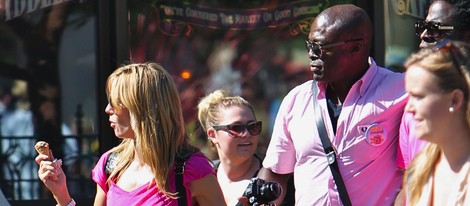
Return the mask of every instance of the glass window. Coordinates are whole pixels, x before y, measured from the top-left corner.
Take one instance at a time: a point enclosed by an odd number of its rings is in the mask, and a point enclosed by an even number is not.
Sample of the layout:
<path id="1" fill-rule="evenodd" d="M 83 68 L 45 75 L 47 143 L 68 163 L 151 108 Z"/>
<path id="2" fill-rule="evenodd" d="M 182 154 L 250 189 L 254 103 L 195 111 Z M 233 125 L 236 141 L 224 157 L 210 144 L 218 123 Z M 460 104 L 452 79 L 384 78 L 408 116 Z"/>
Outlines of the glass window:
<path id="1" fill-rule="evenodd" d="M 385 23 L 384 28 L 384 39 L 382 40 L 385 44 L 385 66 L 394 70 L 403 71 L 402 64 L 411 53 L 418 50 L 419 43 L 419 39 L 415 34 L 414 24 L 419 20 L 425 18 L 428 6 L 430 1 L 428 0 L 388 0 L 384 2 L 384 10 L 383 14 Z"/>
<path id="2" fill-rule="evenodd" d="M 140 1 L 128 1 L 130 13 L 130 47 L 131 59 L 138 62 L 147 61 L 155 61 L 171 72 L 179 88 L 188 131 L 194 143 L 204 149 L 207 139 L 197 126 L 196 108 L 199 98 L 217 89 L 226 89 L 233 95 L 241 95 L 254 106 L 257 118 L 264 122 L 259 147 L 259 153 L 262 158 L 268 144 L 273 123 L 280 102 L 291 88 L 312 78 L 308 65 L 310 61 L 306 52 L 304 44 L 309 32 L 311 22 L 315 16 L 327 6 L 342 3 L 349 3 L 353 1 L 153 1 L 147 4 Z M 210 158 L 215 158 L 213 151 L 204 150 Z"/>
<path id="3" fill-rule="evenodd" d="M 96 13 L 93 1 L 40 1 L 6 0 L 0 2 L 0 130 L 2 166 L 0 176 L 2 191 L 9 200 L 25 200 L 51 198 L 37 178 L 37 166 L 33 159 L 37 154 L 33 147 L 37 140 L 44 140 L 50 143 L 55 157 L 63 159 L 72 196 L 79 197 L 89 195 L 93 196 L 95 187 L 90 179 L 91 167 L 95 164 L 98 149 L 97 134 L 96 63 Z"/>

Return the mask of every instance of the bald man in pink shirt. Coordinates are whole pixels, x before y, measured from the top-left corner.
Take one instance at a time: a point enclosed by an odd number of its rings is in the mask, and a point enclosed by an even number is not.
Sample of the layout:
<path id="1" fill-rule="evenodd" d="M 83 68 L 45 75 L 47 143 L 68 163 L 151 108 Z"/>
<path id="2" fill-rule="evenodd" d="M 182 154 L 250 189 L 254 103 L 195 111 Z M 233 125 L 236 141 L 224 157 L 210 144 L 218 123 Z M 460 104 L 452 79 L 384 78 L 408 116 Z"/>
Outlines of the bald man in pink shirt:
<path id="1" fill-rule="evenodd" d="M 306 45 L 311 63 L 310 68 L 313 73 L 313 80 L 305 82 L 291 90 L 283 100 L 277 115 L 271 140 L 259 177 L 271 181 L 277 181 L 284 186 L 288 177 L 294 173 L 296 205 L 302 206 L 313 205 L 343 205 L 325 154 L 316 124 L 314 108 L 314 104 L 319 104 L 328 136 L 336 153 L 336 160 L 352 204 L 361 206 L 392 205 L 402 183 L 402 171 L 396 167 L 395 159 L 397 154 L 399 126 L 407 98 L 404 88 L 403 73 L 396 73 L 378 66 L 369 55 L 372 38 L 372 25 L 367 13 L 362 9 L 353 5 L 338 5 L 326 9 L 317 16 L 312 24 Z M 318 91 L 318 95 L 313 96 L 312 87 Z M 282 196 L 275 203 L 279 204 L 282 200 Z"/>

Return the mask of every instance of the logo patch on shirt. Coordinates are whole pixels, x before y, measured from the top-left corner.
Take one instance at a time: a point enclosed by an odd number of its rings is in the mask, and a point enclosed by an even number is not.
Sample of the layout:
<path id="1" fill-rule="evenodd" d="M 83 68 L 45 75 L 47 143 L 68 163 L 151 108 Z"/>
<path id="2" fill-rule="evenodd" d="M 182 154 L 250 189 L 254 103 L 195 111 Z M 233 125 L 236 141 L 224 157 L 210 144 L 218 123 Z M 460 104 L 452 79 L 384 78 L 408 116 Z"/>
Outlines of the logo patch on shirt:
<path id="1" fill-rule="evenodd" d="M 366 126 L 360 126 L 360 131 L 364 132 L 365 138 L 368 143 L 373 146 L 379 146 L 383 144 L 385 142 L 386 138 L 386 132 L 384 128 L 384 127 L 377 123 L 374 123 L 374 124 Z"/>

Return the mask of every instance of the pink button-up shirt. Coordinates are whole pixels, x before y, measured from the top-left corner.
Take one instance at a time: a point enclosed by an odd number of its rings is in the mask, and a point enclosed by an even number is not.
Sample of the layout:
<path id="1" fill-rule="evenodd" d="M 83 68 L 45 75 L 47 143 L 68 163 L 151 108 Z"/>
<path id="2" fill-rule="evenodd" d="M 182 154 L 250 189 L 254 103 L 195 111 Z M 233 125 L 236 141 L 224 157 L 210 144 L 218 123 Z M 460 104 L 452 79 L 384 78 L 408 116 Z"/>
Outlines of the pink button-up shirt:
<path id="1" fill-rule="evenodd" d="M 327 108 L 325 96 L 326 85 L 318 83 L 319 93 L 316 99 L 320 102 L 327 132 L 330 139 L 338 154 L 338 164 L 350 198 L 353 205 L 392 205 L 402 181 L 402 173 L 397 169 L 395 161 L 398 143 L 398 129 L 407 97 L 405 92 L 403 75 L 377 66 L 370 57 L 370 67 L 363 77 L 352 86 L 343 104 L 342 111 L 338 119 L 336 136 L 334 133 Z M 270 144 L 263 165 L 275 172 L 280 174 L 295 173 L 296 205 L 342 205 L 318 134 L 315 121 L 311 87 L 313 81 L 308 81 L 290 91 L 283 101 L 278 112 Z"/>

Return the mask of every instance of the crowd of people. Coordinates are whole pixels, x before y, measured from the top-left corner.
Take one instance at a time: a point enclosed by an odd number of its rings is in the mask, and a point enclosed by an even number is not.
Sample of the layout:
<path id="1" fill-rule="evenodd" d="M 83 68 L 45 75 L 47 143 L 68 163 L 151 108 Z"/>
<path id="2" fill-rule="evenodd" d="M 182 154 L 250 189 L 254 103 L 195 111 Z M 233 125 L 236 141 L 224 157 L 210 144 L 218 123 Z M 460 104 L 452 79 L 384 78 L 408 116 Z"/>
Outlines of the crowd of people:
<path id="1" fill-rule="evenodd" d="M 198 118 L 206 136 L 218 155 L 218 161 L 211 162 L 196 148 L 190 145 L 185 131 L 180 100 L 175 84 L 166 70 L 156 63 L 136 63 L 122 66 L 109 76 L 106 89 L 109 102 L 105 110 L 116 135 L 123 142 L 102 155 L 91 174 L 98 187 L 94 205 L 233 205 L 238 204 L 251 205 L 245 191 L 255 176 L 269 182 L 278 182 L 283 189 L 273 204 L 281 205 L 292 190 L 288 183 L 292 176 L 295 189 L 295 202 L 288 205 L 470 205 L 470 175 L 470 130 L 470 7 L 468 1 L 453 1 L 437 0 L 432 2 L 425 20 L 416 23 L 415 28 L 421 41 L 420 50 L 410 56 L 405 63 L 406 72 L 400 73 L 378 66 L 369 54 L 373 37 L 372 23 L 368 15 L 362 8 L 349 4 L 331 6 L 318 14 L 312 23 L 306 44 L 313 79 L 294 87 L 284 98 L 277 113 L 270 141 L 264 159 L 259 158 L 255 153 L 264 122 L 258 120 L 250 103 L 239 96 L 231 96 L 226 90 L 217 90 L 200 99 L 198 106 Z M 52 193 L 58 205 L 76 205 L 67 190 L 66 177 L 60 166 L 60 161 L 46 155 L 38 155 L 35 160 L 39 165 L 38 177 Z"/>

